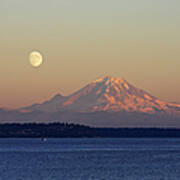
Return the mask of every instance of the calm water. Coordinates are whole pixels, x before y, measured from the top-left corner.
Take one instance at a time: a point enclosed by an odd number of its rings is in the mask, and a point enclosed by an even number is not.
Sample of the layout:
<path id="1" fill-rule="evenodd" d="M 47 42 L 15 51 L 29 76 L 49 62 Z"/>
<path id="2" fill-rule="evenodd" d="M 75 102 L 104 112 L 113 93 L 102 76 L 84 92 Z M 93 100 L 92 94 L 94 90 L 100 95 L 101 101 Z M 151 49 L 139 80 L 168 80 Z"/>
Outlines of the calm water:
<path id="1" fill-rule="evenodd" d="M 180 180 L 180 139 L 119 139 L 84 139 L 49 139 L 45 142 L 43 142 L 39 139 L 0 139 L 0 180 L 69 180 Z"/>

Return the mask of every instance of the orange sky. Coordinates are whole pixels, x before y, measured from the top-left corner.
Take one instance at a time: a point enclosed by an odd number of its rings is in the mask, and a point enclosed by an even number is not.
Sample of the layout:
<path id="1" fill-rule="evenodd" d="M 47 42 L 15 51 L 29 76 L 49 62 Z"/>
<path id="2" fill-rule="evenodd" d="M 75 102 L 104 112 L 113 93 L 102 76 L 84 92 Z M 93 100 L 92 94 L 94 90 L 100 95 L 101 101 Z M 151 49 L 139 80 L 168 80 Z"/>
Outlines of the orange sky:
<path id="1" fill-rule="evenodd" d="M 126 0 L 99 0 L 85 1 L 81 0 L 73 1 L 60 0 L 48 1 L 39 0 L 38 2 L 34 0 L 29 1 L 19 0 L 2 0 L 0 3 L 0 10 L 1 14 L 0 19 L 1 24 L 0 33 L 1 40 L 0 47 L 0 107 L 6 107 L 13 108 L 31 104 L 37 102 L 41 102 L 48 99 L 57 93 L 61 93 L 67 95 L 80 88 L 101 75 L 105 75 L 120 76 L 136 86 L 148 91 L 153 95 L 167 101 L 173 101 L 180 102 L 180 53 L 179 49 L 180 45 L 180 20 L 179 22 L 180 13 L 179 9 L 180 1 L 162 0 L 157 1 L 153 0 L 149 1 L 143 0 L 136 1 Z M 38 50 L 44 55 L 44 63 L 40 68 L 35 69 L 30 66 L 28 59 L 28 55 L 33 50 Z"/>

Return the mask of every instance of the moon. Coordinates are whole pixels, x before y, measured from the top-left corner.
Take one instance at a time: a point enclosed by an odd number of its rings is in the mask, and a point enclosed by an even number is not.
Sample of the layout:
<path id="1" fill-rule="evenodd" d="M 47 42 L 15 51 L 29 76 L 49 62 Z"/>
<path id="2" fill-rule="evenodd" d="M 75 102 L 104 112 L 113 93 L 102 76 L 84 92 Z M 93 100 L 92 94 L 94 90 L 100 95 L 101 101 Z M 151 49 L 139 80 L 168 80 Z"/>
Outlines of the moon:
<path id="1" fill-rule="evenodd" d="M 34 67 L 39 67 L 43 62 L 43 58 L 41 53 L 37 51 L 34 51 L 29 54 L 29 58 L 30 64 Z"/>

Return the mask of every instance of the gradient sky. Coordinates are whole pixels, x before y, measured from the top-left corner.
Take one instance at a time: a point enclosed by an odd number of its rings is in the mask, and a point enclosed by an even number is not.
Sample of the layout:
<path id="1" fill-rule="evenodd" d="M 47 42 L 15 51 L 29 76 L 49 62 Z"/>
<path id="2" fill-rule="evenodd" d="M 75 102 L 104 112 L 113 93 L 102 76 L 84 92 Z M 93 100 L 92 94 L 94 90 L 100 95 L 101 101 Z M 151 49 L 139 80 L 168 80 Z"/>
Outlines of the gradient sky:
<path id="1" fill-rule="evenodd" d="M 20 0 L 0 0 L 0 107 L 5 107 L 14 108 L 42 101 L 48 99 L 57 93 L 67 95 L 80 88 L 101 75 L 106 75 L 119 76 L 124 78 L 130 83 L 147 91 L 163 100 L 174 102 L 180 102 L 180 0 L 75 0 L 32 0 L 28 1 Z M 28 54 L 33 50 L 38 50 L 44 55 L 44 63 L 40 68 L 36 69 L 31 67 L 28 60 Z"/>

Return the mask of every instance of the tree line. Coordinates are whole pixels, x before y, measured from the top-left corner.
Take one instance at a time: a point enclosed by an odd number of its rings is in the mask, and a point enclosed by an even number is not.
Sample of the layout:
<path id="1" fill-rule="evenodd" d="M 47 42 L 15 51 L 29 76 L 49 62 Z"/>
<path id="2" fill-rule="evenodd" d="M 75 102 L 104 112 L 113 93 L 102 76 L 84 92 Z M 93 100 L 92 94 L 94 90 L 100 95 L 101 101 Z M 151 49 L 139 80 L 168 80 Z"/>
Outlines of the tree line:
<path id="1" fill-rule="evenodd" d="M 18 138 L 40 138 L 44 137 L 53 138 L 81 138 L 85 137 L 92 138 L 98 137 L 101 138 L 114 138 L 127 137 L 125 138 L 132 137 L 130 138 L 147 137 L 151 138 L 154 137 L 180 137 L 180 129 L 172 128 L 100 128 L 90 127 L 83 125 L 76 124 L 60 123 L 50 123 L 46 124 L 42 123 L 23 123 L 25 124 L 17 123 L 8 123 L 4 124 L 0 124 L 0 138 L 11 138 L 9 137 Z"/>

